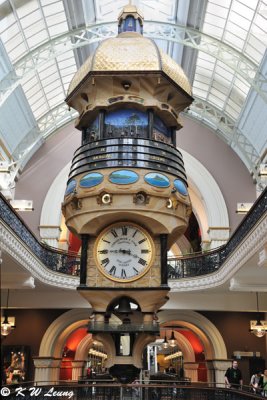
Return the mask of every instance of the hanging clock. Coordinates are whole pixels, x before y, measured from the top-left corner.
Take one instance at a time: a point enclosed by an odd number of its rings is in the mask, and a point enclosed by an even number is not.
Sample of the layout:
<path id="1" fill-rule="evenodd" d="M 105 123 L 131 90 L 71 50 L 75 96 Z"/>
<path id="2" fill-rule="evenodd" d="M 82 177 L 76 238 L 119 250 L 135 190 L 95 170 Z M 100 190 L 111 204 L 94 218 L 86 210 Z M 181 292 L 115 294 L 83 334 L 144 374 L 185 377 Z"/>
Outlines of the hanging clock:
<path id="1" fill-rule="evenodd" d="M 120 282 L 130 282 L 138 279 L 148 271 L 153 263 L 155 250 L 153 241 L 149 233 L 141 227 L 131 222 L 120 222 L 111 225 L 102 231 L 97 238 L 94 247 L 94 255 L 97 267 L 98 267 L 102 274 L 112 280 Z"/>

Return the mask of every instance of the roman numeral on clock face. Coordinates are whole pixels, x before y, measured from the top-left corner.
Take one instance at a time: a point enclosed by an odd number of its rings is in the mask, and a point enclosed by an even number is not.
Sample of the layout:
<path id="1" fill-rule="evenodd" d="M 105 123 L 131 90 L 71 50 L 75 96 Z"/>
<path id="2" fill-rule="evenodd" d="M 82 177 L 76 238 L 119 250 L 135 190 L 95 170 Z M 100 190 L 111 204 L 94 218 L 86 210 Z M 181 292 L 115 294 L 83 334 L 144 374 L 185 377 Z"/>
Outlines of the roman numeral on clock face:
<path id="1" fill-rule="evenodd" d="M 121 278 L 126 278 L 127 277 L 125 269 L 122 269 L 121 272 Z"/>
<path id="2" fill-rule="evenodd" d="M 101 263 L 104 267 L 104 268 L 108 265 L 110 261 L 109 258 L 106 258 L 102 260 Z"/>
<path id="3" fill-rule="evenodd" d="M 134 266 L 133 269 L 136 275 L 140 274 L 139 273 L 139 272 Z"/>
<path id="4" fill-rule="evenodd" d="M 115 229 L 113 229 L 110 231 L 111 233 L 115 238 L 119 236 L 118 235 Z"/>
<path id="5" fill-rule="evenodd" d="M 126 236 L 125 235 L 127 236 L 128 230 L 129 229 L 125 226 L 122 226 L 121 230 L 122 228 L 122 235 Z"/>
<path id="6" fill-rule="evenodd" d="M 138 262 L 140 264 L 144 266 L 147 264 L 146 260 L 142 259 L 141 257 Z"/>
<path id="7" fill-rule="evenodd" d="M 148 238 L 145 238 L 141 239 L 138 243 L 140 244 L 146 241 L 147 239 Z"/>
<path id="8" fill-rule="evenodd" d="M 109 274 L 115 276 L 116 271 L 116 267 L 115 266 L 111 266 L 113 267 L 109 270 Z"/>

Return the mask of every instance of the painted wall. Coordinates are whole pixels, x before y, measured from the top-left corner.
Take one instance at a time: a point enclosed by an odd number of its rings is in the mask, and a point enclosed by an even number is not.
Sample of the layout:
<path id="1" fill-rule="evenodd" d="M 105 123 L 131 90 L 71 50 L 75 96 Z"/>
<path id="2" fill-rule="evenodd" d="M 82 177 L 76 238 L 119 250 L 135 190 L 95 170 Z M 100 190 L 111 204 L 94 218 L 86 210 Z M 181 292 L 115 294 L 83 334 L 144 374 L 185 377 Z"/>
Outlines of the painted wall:
<path id="1" fill-rule="evenodd" d="M 236 214 L 236 208 L 237 202 L 254 202 L 256 199 L 256 189 L 250 174 L 246 167 L 234 151 L 221 139 L 211 130 L 198 122 L 184 117 L 183 117 L 184 128 L 177 132 L 177 146 L 186 151 L 199 160 L 208 170 L 213 176 L 220 188 L 224 196 L 229 215 L 231 232 L 235 229 L 242 219 L 241 215 Z"/>
<path id="2" fill-rule="evenodd" d="M 2 340 L 1 346 L 11 346 L 9 345 L 30 346 L 30 352 L 29 373 L 28 375 L 30 380 L 34 380 L 34 367 L 32 357 L 34 356 L 38 356 L 40 344 L 43 336 L 45 332 L 52 322 L 67 310 L 58 310 L 54 309 L 46 310 L 45 309 L 39 310 L 20 310 L 10 309 L 9 314 L 10 315 L 15 317 L 16 328 L 11 332 L 9 336 Z"/>
<path id="3" fill-rule="evenodd" d="M 260 353 L 262 359 L 264 359 L 267 368 L 266 337 L 258 338 L 256 336 L 249 332 L 250 320 L 255 320 L 255 313 L 222 312 L 215 312 L 205 311 L 207 312 L 199 312 L 209 319 L 218 329 L 222 335 L 226 346 L 229 359 L 232 359 L 234 351 Z M 250 378 L 252 373 L 257 371 L 250 371 L 250 364 L 254 363 L 247 357 L 241 357 L 238 363 L 243 374 L 244 384 L 249 384 Z M 264 318 L 264 314 L 262 314 L 262 321 Z"/>

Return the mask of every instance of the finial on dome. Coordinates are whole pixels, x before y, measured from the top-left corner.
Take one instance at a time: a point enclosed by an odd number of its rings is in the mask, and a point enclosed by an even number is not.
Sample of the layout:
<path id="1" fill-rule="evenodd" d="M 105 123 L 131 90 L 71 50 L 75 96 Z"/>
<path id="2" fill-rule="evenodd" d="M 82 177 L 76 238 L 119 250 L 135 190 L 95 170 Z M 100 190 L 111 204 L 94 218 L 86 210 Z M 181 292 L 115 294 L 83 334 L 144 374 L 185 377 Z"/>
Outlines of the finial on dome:
<path id="1" fill-rule="evenodd" d="M 128 5 L 124 6 L 123 10 L 121 12 L 118 17 L 118 33 L 127 32 L 132 32 L 143 33 L 143 24 L 144 18 L 143 16 L 137 8 L 136 6 L 131 4 L 131 0 L 130 0 Z"/>

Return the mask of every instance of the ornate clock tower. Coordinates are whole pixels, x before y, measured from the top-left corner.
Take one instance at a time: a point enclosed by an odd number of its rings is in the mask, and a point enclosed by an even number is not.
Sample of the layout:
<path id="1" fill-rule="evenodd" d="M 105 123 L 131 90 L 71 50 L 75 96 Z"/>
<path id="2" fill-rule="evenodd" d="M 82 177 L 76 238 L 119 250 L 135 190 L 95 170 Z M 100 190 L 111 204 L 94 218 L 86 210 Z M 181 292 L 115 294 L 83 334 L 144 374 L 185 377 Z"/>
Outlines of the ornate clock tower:
<path id="1" fill-rule="evenodd" d="M 186 176 L 181 153 L 176 149 L 176 132 L 180 127 L 179 112 L 190 105 L 192 101 L 190 84 L 180 66 L 160 50 L 153 41 L 142 36 L 143 18 L 134 5 L 127 5 L 119 16 L 119 35 L 103 41 L 77 72 L 70 85 L 66 102 L 79 112 L 75 126 L 82 131 L 82 143 L 74 155 L 62 208 L 68 228 L 82 239 L 80 284 L 77 291 L 91 304 L 94 311 L 90 319 L 88 331 L 104 344 L 108 356 L 107 365 L 113 375 L 126 382 L 132 380 L 142 365 L 143 348 L 159 334 L 159 327 L 156 321 L 156 312 L 168 300 L 167 263 L 167 251 L 186 229 L 191 211 L 190 200 L 188 196 Z"/>

